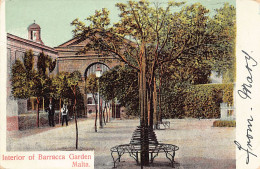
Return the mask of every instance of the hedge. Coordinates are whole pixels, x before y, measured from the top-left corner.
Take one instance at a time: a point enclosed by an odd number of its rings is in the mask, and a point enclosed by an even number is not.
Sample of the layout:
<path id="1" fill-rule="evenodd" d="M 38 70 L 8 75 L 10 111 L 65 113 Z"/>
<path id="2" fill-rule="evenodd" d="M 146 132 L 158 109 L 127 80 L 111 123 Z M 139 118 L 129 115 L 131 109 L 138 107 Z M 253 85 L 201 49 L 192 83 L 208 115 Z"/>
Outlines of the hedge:
<path id="1" fill-rule="evenodd" d="M 195 85 L 187 87 L 185 91 L 184 105 L 185 115 L 186 117 L 201 118 L 219 118 L 220 116 L 220 103 L 222 102 L 226 102 L 230 104 L 233 104 L 233 84 L 205 84 L 201 85 Z"/>
<path id="2" fill-rule="evenodd" d="M 223 120 L 218 120 L 213 122 L 213 127 L 236 127 L 236 121 L 232 120 L 233 121 Z"/>

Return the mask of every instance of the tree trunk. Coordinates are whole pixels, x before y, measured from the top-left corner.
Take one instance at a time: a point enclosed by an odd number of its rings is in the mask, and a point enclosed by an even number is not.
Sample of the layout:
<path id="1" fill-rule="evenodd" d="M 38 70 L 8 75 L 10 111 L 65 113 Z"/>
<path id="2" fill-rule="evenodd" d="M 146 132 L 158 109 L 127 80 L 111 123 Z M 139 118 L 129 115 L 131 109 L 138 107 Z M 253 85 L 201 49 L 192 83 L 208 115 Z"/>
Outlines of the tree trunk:
<path id="1" fill-rule="evenodd" d="M 141 167 L 144 166 L 148 166 L 149 164 L 149 149 L 148 130 L 148 116 L 147 103 L 147 99 L 148 95 L 146 85 L 146 63 L 145 48 L 145 44 L 143 43 L 141 47 L 140 53 L 141 63 L 140 71 L 138 75 L 139 77 L 139 89 L 140 107 L 140 121 L 142 130 L 141 135 L 142 140 L 141 143 Z"/>
<path id="2" fill-rule="evenodd" d="M 99 123 L 101 129 L 102 127 L 103 129 L 102 116 L 102 107 L 100 105 L 100 98 L 99 100 L 99 106 L 98 104 L 99 108 L 99 121 L 100 125 Z"/>
<path id="3" fill-rule="evenodd" d="M 44 112 L 44 105 L 45 107 L 44 102 L 45 100 L 43 96 L 43 111 L 41 112 Z"/>
<path id="4" fill-rule="evenodd" d="M 111 117 L 111 105 L 108 105 L 108 120 L 110 123 Z"/>
<path id="5" fill-rule="evenodd" d="M 106 117 L 106 123 L 108 123 L 108 121 L 109 113 L 107 109 L 108 109 L 108 103 L 106 101 L 105 105 Z"/>
<path id="6" fill-rule="evenodd" d="M 78 131 L 77 118 L 77 114 L 75 110 L 75 107 L 74 109 L 75 113 L 75 117 L 76 131 L 76 149 L 78 149 Z"/>
<path id="7" fill-rule="evenodd" d="M 35 110 L 34 99 L 30 99 L 32 107 L 32 110 Z"/>
<path id="8" fill-rule="evenodd" d="M 106 125 L 105 111 L 106 109 L 106 104 L 105 102 L 104 111 L 102 108 L 102 113 L 104 125 Z"/>
<path id="9" fill-rule="evenodd" d="M 74 98 L 74 103 L 73 108 L 75 120 L 76 130 L 76 149 L 78 149 L 78 130 L 77 119 L 76 104 L 77 100 L 76 99 L 76 86 L 75 84 L 73 91 L 75 99 Z"/>
<path id="10" fill-rule="evenodd" d="M 59 110 L 59 125 L 61 122 L 61 101 L 62 101 L 60 97 Z"/>
<path id="11" fill-rule="evenodd" d="M 158 113 L 157 110 L 157 95 L 156 80 L 154 76 L 154 78 L 153 85 L 154 83 L 153 90 L 153 107 L 154 111 L 153 109 L 154 116 L 153 120 L 154 118 L 154 123 L 152 124 L 157 124 L 157 118 L 156 118 Z"/>
<path id="12" fill-rule="evenodd" d="M 162 89 L 161 91 L 162 85 L 162 79 L 163 71 L 163 67 L 161 64 L 160 70 L 159 85 L 159 114 L 158 112 L 157 120 L 158 122 L 162 122 Z"/>
<path id="13" fill-rule="evenodd" d="M 147 88 L 148 94 L 148 100 L 149 106 L 148 104 L 149 109 L 148 124 L 149 128 L 153 129 L 154 121 L 154 114 L 156 111 L 156 103 L 155 96 L 156 88 L 155 77 L 153 73 L 149 76 L 151 76 L 151 82 Z"/>
<path id="14" fill-rule="evenodd" d="M 149 93 L 149 100 L 150 106 L 149 104 L 150 109 L 150 113 L 149 124 L 149 128 L 151 128 L 152 130 L 153 126 L 153 121 L 154 107 L 154 96 L 153 98 L 154 94 L 154 93 L 153 89 L 154 91 L 153 87 L 154 89 L 153 82 L 151 86 L 149 86 L 149 91 L 148 89 Z"/>
<path id="15" fill-rule="evenodd" d="M 97 102 L 95 98 L 95 96 L 96 95 L 92 94 L 93 100 L 94 98 L 95 105 L 95 109 L 96 113 L 95 118 L 95 123 L 94 128 L 95 126 L 95 132 L 97 132 L 97 119 L 98 113 L 97 106 Z"/>
<path id="16" fill-rule="evenodd" d="M 88 117 L 88 106 L 85 106 L 85 117 Z"/>
<path id="17" fill-rule="evenodd" d="M 97 132 L 97 120 L 98 116 L 97 118 L 98 114 L 97 105 L 95 105 L 96 112 L 95 121 L 95 132 Z"/>
<path id="18" fill-rule="evenodd" d="M 114 107 L 115 103 L 113 98 L 111 108 L 112 113 L 112 117 L 115 118 L 115 105 Z"/>
<path id="19" fill-rule="evenodd" d="M 40 101 L 38 97 L 36 98 L 37 104 L 37 126 L 39 129 L 39 122 L 40 124 L 39 117 L 39 107 Z"/>

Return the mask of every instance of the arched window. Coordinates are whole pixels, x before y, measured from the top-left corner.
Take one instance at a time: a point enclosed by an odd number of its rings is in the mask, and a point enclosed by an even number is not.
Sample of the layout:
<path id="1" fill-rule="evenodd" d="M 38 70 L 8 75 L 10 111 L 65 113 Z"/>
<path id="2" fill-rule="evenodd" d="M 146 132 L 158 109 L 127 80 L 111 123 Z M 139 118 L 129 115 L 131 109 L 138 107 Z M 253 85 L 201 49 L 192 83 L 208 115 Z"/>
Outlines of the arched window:
<path id="1" fill-rule="evenodd" d="M 91 114 L 92 112 L 92 110 L 89 110 L 88 113 Z"/>
<path id="2" fill-rule="evenodd" d="M 93 104 L 93 101 L 91 97 L 90 96 L 87 100 L 87 104 Z"/>

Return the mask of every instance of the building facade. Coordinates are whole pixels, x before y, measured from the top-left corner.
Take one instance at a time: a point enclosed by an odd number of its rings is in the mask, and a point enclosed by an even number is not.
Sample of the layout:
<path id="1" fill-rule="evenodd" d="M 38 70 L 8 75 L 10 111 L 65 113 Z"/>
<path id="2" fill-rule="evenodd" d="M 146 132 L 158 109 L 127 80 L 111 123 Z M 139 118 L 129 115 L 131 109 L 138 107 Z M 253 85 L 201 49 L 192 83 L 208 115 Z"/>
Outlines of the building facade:
<path id="1" fill-rule="evenodd" d="M 120 61 L 113 56 L 105 57 L 93 51 L 89 51 L 83 54 L 79 52 L 89 43 L 89 39 L 81 40 L 83 39 L 74 38 L 54 48 L 45 45 L 41 38 L 41 29 L 39 25 L 33 22 L 28 28 L 28 39 L 26 39 L 7 33 L 7 76 L 8 80 L 7 85 L 7 129 L 8 131 L 21 129 L 21 125 L 18 123 L 23 123 L 30 120 L 34 122 L 33 126 L 30 127 L 36 126 L 36 120 L 34 120 L 36 112 L 35 98 L 31 98 L 27 100 L 21 99 L 16 99 L 12 96 L 11 91 L 12 90 L 11 83 L 11 74 L 12 66 L 17 59 L 22 61 L 26 51 L 32 50 L 34 55 L 34 66 L 36 69 L 37 65 L 38 56 L 42 51 L 46 55 L 50 56 L 53 60 L 56 59 L 56 66 L 52 74 L 55 75 L 62 72 L 67 72 L 71 73 L 75 71 L 80 71 L 82 78 L 82 83 L 79 84 L 80 89 L 84 97 L 85 113 L 89 113 L 87 114 L 90 115 L 96 111 L 95 106 L 94 100 L 92 94 L 86 93 L 85 87 L 85 83 L 87 78 L 90 74 L 97 74 L 95 75 L 100 76 L 105 72 L 117 65 L 123 65 L 124 63 Z M 117 104 L 113 104 L 113 109 L 111 113 L 111 117 L 120 118 L 120 112 L 125 110 Z M 44 115 L 45 120 L 48 115 L 44 111 L 44 101 L 41 101 L 40 106 L 40 116 Z M 99 98 L 98 105 L 104 106 L 104 102 L 100 96 Z M 33 116 L 29 118 L 25 115 L 30 115 Z"/>
<path id="2" fill-rule="evenodd" d="M 28 113 L 28 108 L 27 110 L 28 104 L 27 106 L 28 102 L 27 100 L 20 99 L 18 100 L 13 98 L 12 94 L 11 93 L 11 74 L 12 66 L 15 62 L 15 60 L 22 60 L 24 55 L 26 51 L 31 50 L 33 51 L 34 57 L 34 67 L 36 67 L 36 64 L 38 59 L 38 55 L 42 52 L 49 56 L 53 59 L 57 59 L 58 57 L 58 53 L 54 48 L 44 45 L 44 44 L 41 39 L 41 29 L 39 25 L 35 23 L 32 23 L 28 28 L 28 39 L 26 39 L 7 33 L 7 89 L 7 108 L 6 112 L 7 116 L 7 130 L 18 130 L 19 126 L 19 124 L 18 115 L 21 114 Z M 58 73 L 57 65 L 55 69 L 55 70 L 51 73 L 56 74 Z M 31 99 L 31 107 L 33 107 L 34 109 L 33 103 L 33 99 Z"/>
<path id="3" fill-rule="evenodd" d="M 98 77 L 100 76 L 105 72 L 117 65 L 124 65 L 124 63 L 120 61 L 113 56 L 103 56 L 99 54 L 94 51 L 88 51 L 84 53 L 79 52 L 91 41 L 87 37 L 85 40 L 74 38 L 54 48 L 58 53 L 57 68 L 59 72 L 68 72 L 72 73 L 74 71 L 80 71 L 82 78 L 82 83 L 80 83 L 80 87 L 81 91 L 84 95 L 84 99 L 85 111 L 90 115 L 95 112 L 95 105 L 94 100 L 91 93 L 86 93 L 85 87 L 85 83 L 87 78 L 90 74 L 94 74 Z M 120 108 L 113 111 L 112 117 L 120 118 Z M 98 105 L 105 106 L 101 96 L 100 98 L 98 94 L 99 99 L 98 100 Z"/>

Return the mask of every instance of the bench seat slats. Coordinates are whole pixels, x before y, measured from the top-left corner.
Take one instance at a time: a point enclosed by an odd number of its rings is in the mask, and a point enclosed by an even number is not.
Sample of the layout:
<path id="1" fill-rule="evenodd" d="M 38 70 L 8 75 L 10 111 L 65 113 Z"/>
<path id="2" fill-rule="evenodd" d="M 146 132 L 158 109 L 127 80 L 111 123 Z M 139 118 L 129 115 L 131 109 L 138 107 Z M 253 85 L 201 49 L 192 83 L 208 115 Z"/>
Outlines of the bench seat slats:
<path id="1" fill-rule="evenodd" d="M 145 129 L 138 126 L 136 130 L 134 132 L 132 136 L 131 140 L 129 144 L 124 144 L 115 146 L 110 149 L 112 158 L 113 158 L 114 166 L 115 168 L 115 164 L 117 161 L 120 162 L 121 157 L 125 152 L 129 153 L 129 155 L 135 159 L 138 164 L 138 156 L 141 152 L 141 145 L 144 140 L 149 146 L 148 151 L 151 155 L 151 164 L 158 155 L 158 153 L 165 153 L 166 157 L 171 161 L 172 168 L 173 166 L 174 161 L 175 151 L 179 150 L 179 147 L 175 145 L 159 143 L 157 140 L 155 133 L 152 129 L 148 128 Z M 141 136 L 143 135 L 142 134 L 143 130 L 147 130 L 148 135 L 146 138 Z M 113 157 L 115 152 L 117 154 L 117 158 Z"/>

